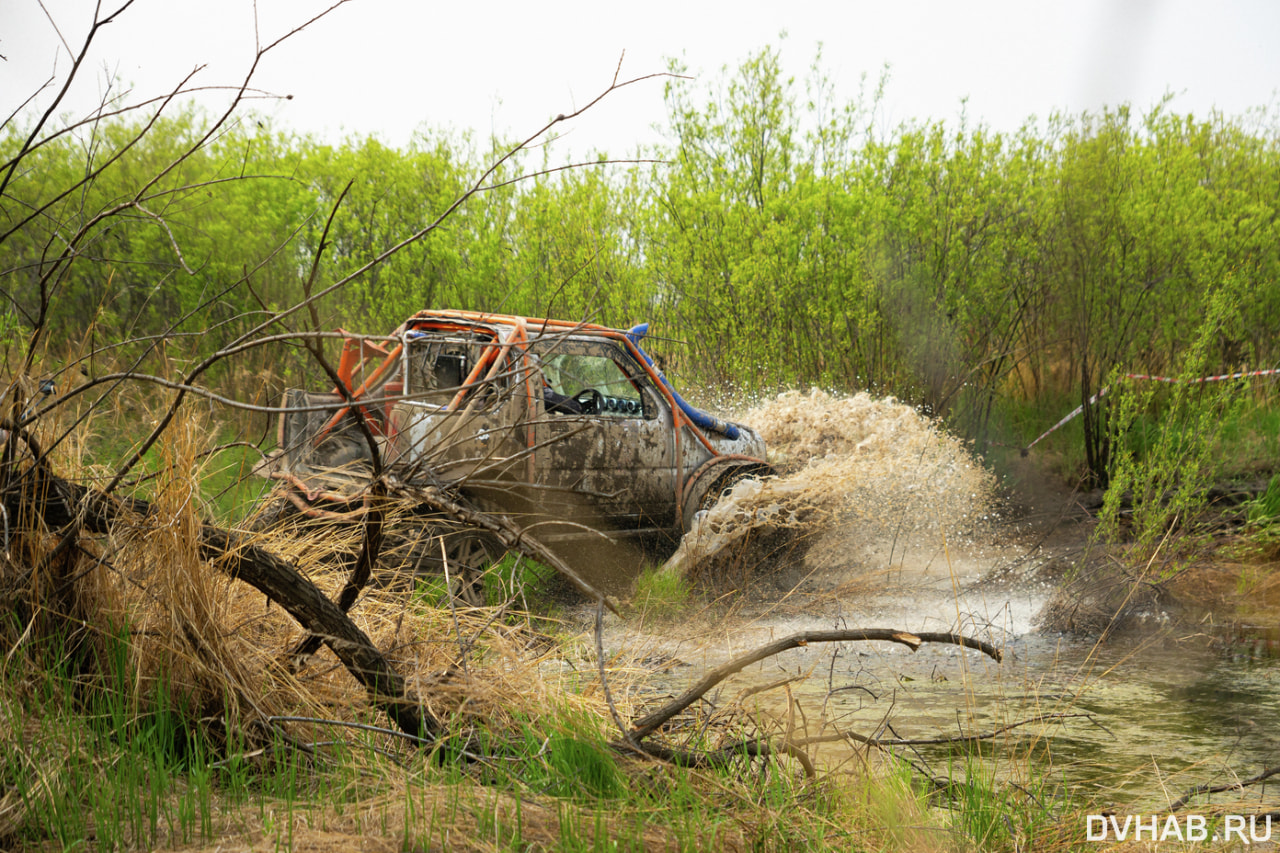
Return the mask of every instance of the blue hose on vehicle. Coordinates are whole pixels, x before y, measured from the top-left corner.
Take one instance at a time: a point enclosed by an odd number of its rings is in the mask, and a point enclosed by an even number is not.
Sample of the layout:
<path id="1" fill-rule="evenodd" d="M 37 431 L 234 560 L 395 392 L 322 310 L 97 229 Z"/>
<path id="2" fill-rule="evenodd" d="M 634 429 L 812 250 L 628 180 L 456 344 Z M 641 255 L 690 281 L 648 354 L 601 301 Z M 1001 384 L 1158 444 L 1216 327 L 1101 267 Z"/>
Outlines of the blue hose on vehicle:
<path id="1" fill-rule="evenodd" d="M 640 347 L 640 342 L 646 335 L 649 327 L 649 323 L 642 323 L 633 327 L 625 333 L 628 340 L 632 343 L 648 365 L 653 368 L 662 382 L 671 392 L 676 403 L 696 426 L 717 432 L 732 440 L 738 439 L 740 435 L 739 426 L 722 420 L 697 409 L 683 399 L 653 362 L 652 358 Z"/>

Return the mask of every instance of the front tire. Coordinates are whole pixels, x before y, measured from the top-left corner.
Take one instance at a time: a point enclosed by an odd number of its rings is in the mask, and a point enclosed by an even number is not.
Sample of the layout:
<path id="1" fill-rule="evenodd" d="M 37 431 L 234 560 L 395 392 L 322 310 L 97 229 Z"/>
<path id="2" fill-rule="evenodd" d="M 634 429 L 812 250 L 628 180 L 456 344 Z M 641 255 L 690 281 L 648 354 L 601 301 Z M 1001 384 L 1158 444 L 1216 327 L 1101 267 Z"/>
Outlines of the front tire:
<path id="1" fill-rule="evenodd" d="M 773 472 L 755 465 L 736 465 L 720 472 L 708 471 L 704 481 L 695 481 L 682 510 L 682 533 L 688 533 L 692 527 L 698 513 L 710 509 L 739 482 L 743 480 L 760 478 Z"/>

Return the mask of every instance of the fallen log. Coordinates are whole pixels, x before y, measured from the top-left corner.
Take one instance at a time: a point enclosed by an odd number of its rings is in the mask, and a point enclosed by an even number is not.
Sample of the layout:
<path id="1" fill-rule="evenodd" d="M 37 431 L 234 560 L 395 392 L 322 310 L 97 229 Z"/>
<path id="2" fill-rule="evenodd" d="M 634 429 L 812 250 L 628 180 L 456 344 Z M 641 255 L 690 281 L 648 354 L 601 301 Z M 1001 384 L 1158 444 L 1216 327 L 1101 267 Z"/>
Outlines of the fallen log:
<path id="1" fill-rule="evenodd" d="M 231 577 L 252 585 L 287 612 L 304 630 L 323 639 L 354 678 L 365 687 L 373 704 L 406 734 L 429 738 L 443 731 L 442 723 L 407 692 L 403 679 L 359 627 L 317 587 L 289 564 L 241 533 L 202 522 L 198 549 L 202 558 Z M 78 526 L 96 534 L 107 534 L 116 526 L 145 518 L 152 511 L 148 502 L 134 498 L 117 498 L 56 476 L 43 464 L 36 464 L 12 479 L 2 498 L 10 518 L 22 518 L 22 507 L 57 531 Z"/>

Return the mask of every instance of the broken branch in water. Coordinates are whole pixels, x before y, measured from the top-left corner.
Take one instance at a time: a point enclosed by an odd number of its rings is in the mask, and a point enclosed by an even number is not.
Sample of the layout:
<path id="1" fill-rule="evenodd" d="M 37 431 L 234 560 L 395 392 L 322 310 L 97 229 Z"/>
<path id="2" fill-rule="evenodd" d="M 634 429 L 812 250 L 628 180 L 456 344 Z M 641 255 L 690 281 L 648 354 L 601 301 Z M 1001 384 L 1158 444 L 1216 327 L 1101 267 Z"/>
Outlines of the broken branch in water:
<path id="1" fill-rule="evenodd" d="M 1038 715 L 1006 725 L 985 733 L 965 735 L 964 734 L 915 739 L 909 738 L 876 738 L 858 734 L 854 732 L 844 732 L 801 739 L 793 741 L 794 745 L 801 746 L 849 740 L 875 747 L 937 745 L 964 743 L 990 739 L 1008 731 L 1037 722 L 1045 722 L 1077 718 L 1093 718 L 1091 713 L 1055 713 Z"/>
<path id="2" fill-rule="evenodd" d="M 1280 765 L 1264 769 L 1263 771 L 1253 777 L 1244 780 L 1215 786 L 1207 785 L 1201 785 L 1191 788 L 1181 797 L 1170 804 L 1169 811 L 1175 811 L 1187 804 L 1190 800 L 1199 795 L 1221 793 L 1229 791 L 1238 790 L 1260 783 L 1272 777 L 1280 774 Z"/>
<path id="3" fill-rule="evenodd" d="M 954 633 L 942 632 L 914 633 L 892 629 L 843 629 L 801 632 L 770 643 L 752 652 L 734 659 L 710 672 L 686 692 L 658 710 L 639 720 L 630 731 L 628 740 L 638 742 L 652 733 L 677 714 L 699 699 L 709 690 L 725 679 L 750 665 L 790 649 L 806 646 L 812 643 L 868 641 L 885 641 L 901 643 L 915 650 L 925 642 L 957 645 L 981 651 L 998 662 L 1002 660 L 1002 652 L 986 642 Z"/>

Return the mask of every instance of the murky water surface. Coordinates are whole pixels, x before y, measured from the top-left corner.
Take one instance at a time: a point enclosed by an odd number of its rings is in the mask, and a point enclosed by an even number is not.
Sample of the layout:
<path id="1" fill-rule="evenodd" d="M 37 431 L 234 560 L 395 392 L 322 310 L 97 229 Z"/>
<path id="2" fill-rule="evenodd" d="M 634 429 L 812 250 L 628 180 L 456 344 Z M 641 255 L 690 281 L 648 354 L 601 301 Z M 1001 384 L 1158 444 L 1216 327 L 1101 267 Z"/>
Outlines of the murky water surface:
<path id="1" fill-rule="evenodd" d="M 675 694 L 711 668 L 774 639 L 800 631 L 846 627 L 887 627 L 918 631 L 950 629 L 959 623 L 966 633 L 993 641 L 1006 652 L 1001 664 L 977 652 L 928 643 L 915 652 L 890 643 L 844 643 L 791 650 L 733 676 L 708 698 L 719 708 L 729 707 L 744 692 L 794 677 L 804 677 L 753 696 L 743 704 L 794 726 L 797 739 L 847 732 L 873 738 L 924 739 L 1005 731 L 979 744 L 896 747 L 896 751 L 939 776 L 954 775 L 965 754 L 981 756 L 998 774 L 1025 780 L 1030 766 L 1077 787 L 1092 801 L 1159 808 L 1199 784 L 1243 778 L 1280 763 L 1280 630 L 1252 627 L 1177 633 L 1157 625 L 1146 638 L 1114 640 L 1102 645 L 1033 633 L 1014 618 L 1026 602 L 986 599 L 996 612 L 978 611 L 962 592 L 957 623 L 955 597 L 950 602 L 950 616 L 935 609 L 948 606 L 943 596 L 918 589 L 909 596 L 882 594 L 864 599 L 837 619 L 771 615 L 734 625 L 711 626 L 685 642 L 634 636 L 619 643 L 677 663 L 656 685 Z M 857 761 L 858 744 L 838 742 L 812 746 L 816 758 L 830 767 Z"/>
<path id="2" fill-rule="evenodd" d="M 1076 696 L 1069 708 L 1092 714 L 1095 723 L 1074 721 L 1052 732 L 1047 748 L 1052 764 L 1067 776 L 1119 801 L 1138 799 L 1161 805 L 1206 781 L 1226 782 L 1234 772 L 1245 778 L 1280 761 L 1280 662 L 1276 654 L 1275 630 L 1234 641 L 1228 631 L 1206 646 L 1204 635 L 1178 639 L 1170 635 L 1141 642 L 1116 642 L 1097 649 L 1077 643 L 1057 643 L 1033 635 L 1020 642 L 1028 674 L 1035 677 L 1040 690 Z"/>

